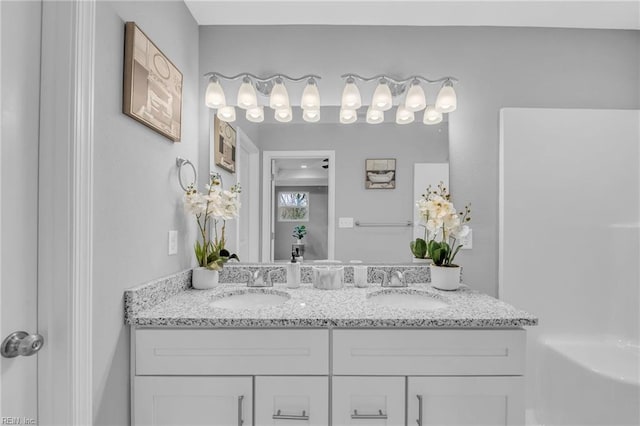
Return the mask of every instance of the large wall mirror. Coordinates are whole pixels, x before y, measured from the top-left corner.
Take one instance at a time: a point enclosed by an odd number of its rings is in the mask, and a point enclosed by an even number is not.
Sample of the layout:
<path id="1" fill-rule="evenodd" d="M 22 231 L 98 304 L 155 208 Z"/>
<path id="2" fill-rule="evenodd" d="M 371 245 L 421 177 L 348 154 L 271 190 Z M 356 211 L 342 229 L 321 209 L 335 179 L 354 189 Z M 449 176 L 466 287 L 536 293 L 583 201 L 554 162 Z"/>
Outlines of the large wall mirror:
<path id="1" fill-rule="evenodd" d="M 238 131 L 237 145 L 238 178 L 243 186 L 241 217 L 238 222 L 238 250 L 246 261 L 288 261 L 294 248 L 304 251 L 304 260 L 336 259 L 345 262 L 356 260 L 367 262 L 411 262 L 410 241 L 423 233 L 417 222 L 415 202 L 429 184 L 435 185 L 441 180 L 448 183 L 449 138 L 447 121 L 430 126 L 417 122 L 399 126 L 388 117 L 385 123 L 367 124 L 363 116 L 354 124 L 339 124 L 339 107 L 323 107 L 321 122 L 307 123 L 301 119 L 302 113 L 294 107 L 293 122 L 280 123 L 267 116 L 263 123 L 252 123 L 240 117 L 232 124 Z"/>

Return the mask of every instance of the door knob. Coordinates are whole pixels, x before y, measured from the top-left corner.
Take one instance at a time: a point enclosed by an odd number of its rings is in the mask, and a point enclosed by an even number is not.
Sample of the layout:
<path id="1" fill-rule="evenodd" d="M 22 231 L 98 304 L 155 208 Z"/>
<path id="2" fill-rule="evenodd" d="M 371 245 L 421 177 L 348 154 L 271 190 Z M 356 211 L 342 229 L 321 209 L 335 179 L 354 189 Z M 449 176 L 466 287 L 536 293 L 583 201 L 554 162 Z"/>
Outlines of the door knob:
<path id="1" fill-rule="evenodd" d="M 19 331 L 11 334 L 4 339 L 0 348 L 0 353 L 3 357 L 10 358 L 16 357 L 20 355 L 23 356 L 31 356 L 40 350 L 44 344 L 44 338 L 38 334 L 30 334 L 23 331 Z"/>

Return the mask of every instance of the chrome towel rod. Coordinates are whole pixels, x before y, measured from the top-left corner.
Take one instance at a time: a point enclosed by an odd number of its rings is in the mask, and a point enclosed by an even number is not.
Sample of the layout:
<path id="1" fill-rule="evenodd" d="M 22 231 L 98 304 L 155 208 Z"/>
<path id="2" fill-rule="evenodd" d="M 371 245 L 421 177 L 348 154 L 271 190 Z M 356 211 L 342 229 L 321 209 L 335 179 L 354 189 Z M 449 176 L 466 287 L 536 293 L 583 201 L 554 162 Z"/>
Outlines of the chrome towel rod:
<path id="1" fill-rule="evenodd" d="M 355 225 L 359 227 L 409 227 L 413 226 L 413 222 L 410 220 L 407 221 L 399 223 L 369 223 L 357 221 L 355 221 Z"/>

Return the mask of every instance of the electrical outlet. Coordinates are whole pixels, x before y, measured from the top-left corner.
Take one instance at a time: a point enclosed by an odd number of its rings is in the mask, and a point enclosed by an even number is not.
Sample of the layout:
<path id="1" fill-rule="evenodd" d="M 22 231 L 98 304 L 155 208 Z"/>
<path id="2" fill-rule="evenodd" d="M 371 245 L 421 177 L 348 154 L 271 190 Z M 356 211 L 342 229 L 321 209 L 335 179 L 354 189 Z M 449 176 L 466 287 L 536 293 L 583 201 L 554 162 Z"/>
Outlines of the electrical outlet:
<path id="1" fill-rule="evenodd" d="M 472 229 L 470 228 L 468 233 L 465 237 L 461 238 L 459 242 L 462 246 L 462 249 L 472 249 L 472 239 L 473 241 Z"/>
<path id="2" fill-rule="evenodd" d="M 168 232 L 168 255 L 176 255 L 178 251 L 178 231 L 176 230 L 172 230 Z"/>
<path id="3" fill-rule="evenodd" d="M 354 226 L 354 219 L 350 217 L 340 217 L 339 220 L 339 228 L 353 228 Z"/>

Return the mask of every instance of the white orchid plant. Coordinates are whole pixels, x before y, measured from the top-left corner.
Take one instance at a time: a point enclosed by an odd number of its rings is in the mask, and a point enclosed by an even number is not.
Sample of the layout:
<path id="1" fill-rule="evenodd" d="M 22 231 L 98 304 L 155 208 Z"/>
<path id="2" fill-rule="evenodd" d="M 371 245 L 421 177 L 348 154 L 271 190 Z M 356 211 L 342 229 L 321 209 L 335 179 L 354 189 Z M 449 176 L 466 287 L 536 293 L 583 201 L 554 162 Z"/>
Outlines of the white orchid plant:
<path id="1" fill-rule="evenodd" d="M 240 206 L 239 195 L 241 188 L 239 184 L 234 185 L 228 190 L 223 189 L 220 175 L 212 172 L 206 193 L 199 192 L 192 186 L 188 187 L 184 199 L 185 210 L 196 217 L 201 240 L 196 241 L 194 249 L 199 266 L 214 270 L 220 270 L 229 259 L 238 259 L 237 255 L 230 253 L 225 247 L 226 242 L 225 237 L 226 221 L 238 217 Z M 210 237 L 210 228 L 213 224 L 213 241 Z"/>
<path id="2" fill-rule="evenodd" d="M 470 211 L 470 205 L 466 205 L 463 212 L 457 212 L 452 202 L 446 187 L 441 182 L 435 190 L 429 186 L 426 193 L 417 201 L 417 207 L 425 228 L 425 237 L 419 245 L 426 245 L 426 255 L 438 266 L 444 266 L 453 267 L 457 266 L 453 262 L 457 254 L 462 247 L 459 241 L 469 233 L 469 228 L 466 224 L 471 221 Z M 412 249 L 418 244 L 412 241 Z"/>

